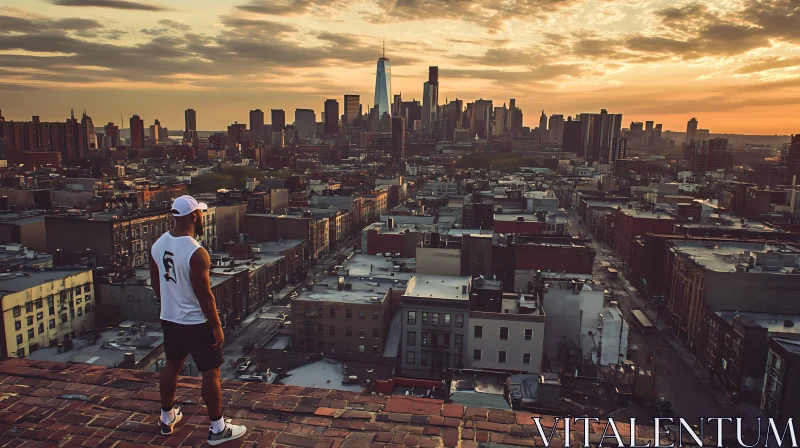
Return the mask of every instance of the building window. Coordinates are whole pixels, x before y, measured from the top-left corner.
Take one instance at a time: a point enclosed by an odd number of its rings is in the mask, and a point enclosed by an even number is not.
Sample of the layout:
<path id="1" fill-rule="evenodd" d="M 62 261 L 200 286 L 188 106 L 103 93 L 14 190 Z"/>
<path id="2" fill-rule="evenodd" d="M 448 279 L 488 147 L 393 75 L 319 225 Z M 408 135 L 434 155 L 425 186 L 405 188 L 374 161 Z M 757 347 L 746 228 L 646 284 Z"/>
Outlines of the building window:
<path id="1" fill-rule="evenodd" d="M 335 319 L 336 317 L 336 309 L 334 308 L 330 308 L 329 311 L 329 318 L 331 319 Z"/>
<path id="2" fill-rule="evenodd" d="M 346 327 L 346 336 L 352 336 L 352 327 Z"/>
<path id="3" fill-rule="evenodd" d="M 359 310 L 359 319 L 360 321 L 364 321 L 365 319 L 365 311 L 363 310 Z"/>
<path id="4" fill-rule="evenodd" d="M 379 320 L 379 313 L 376 311 L 374 311 L 372 315 L 372 320 Z"/>
<path id="5" fill-rule="evenodd" d="M 34 338 L 35 337 L 34 330 L 32 329 L 28 329 L 27 334 L 28 332 L 28 339 L 30 340 Z"/>
<path id="6" fill-rule="evenodd" d="M 335 343 L 331 343 L 330 346 L 330 353 L 334 353 L 336 352 Z"/>
<path id="7" fill-rule="evenodd" d="M 35 302 L 36 309 L 42 309 L 43 307 L 43 303 L 42 299 L 37 299 Z"/>
<path id="8" fill-rule="evenodd" d="M 26 312 L 32 312 L 33 310 L 33 302 L 26 302 L 25 306 L 26 308 Z"/>
<path id="9" fill-rule="evenodd" d="M 531 356 L 530 353 L 525 353 L 523 354 L 522 363 L 525 364 L 530 364 L 531 360 Z"/>
<path id="10" fill-rule="evenodd" d="M 76 295 L 80 295 L 81 293 L 81 289 L 80 287 L 76 287 L 75 290 L 74 294 Z"/>
<path id="11" fill-rule="evenodd" d="M 420 365 L 421 366 L 427 366 L 428 364 L 428 353 L 426 352 L 421 352 Z"/>
<path id="12" fill-rule="evenodd" d="M 422 315 L 422 323 L 423 325 L 427 325 L 429 323 L 429 319 L 428 317 L 429 313 L 427 312 L 423 312 Z"/>
<path id="13" fill-rule="evenodd" d="M 373 338 L 378 338 L 379 336 L 379 330 L 377 328 L 373 328 L 372 330 L 372 334 Z"/>
<path id="14" fill-rule="evenodd" d="M 347 343 L 346 346 L 346 353 L 353 353 L 353 344 L 351 343 Z"/>
<path id="15" fill-rule="evenodd" d="M 462 328 L 464 323 L 464 317 L 462 314 L 458 314 L 456 315 L 455 326 L 458 328 Z"/>
<path id="16" fill-rule="evenodd" d="M 365 336 L 365 329 L 361 328 L 357 331 L 359 332 L 359 336 L 360 338 L 364 338 Z"/>
<path id="17" fill-rule="evenodd" d="M 455 334 L 454 348 L 460 349 L 458 348 L 463 348 L 463 335 L 461 335 L 457 334 L 456 336 Z"/>
<path id="18" fill-rule="evenodd" d="M 474 329 L 474 337 L 477 338 L 482 338 L 482 326 L 475 326 Z"/>
<path id="19" fill-rule="evenodd" d="M 88 313 L 91 311 L 91 306 L 90 304 L 86 304 L 85 307 L 85 312 Z"/>
<path id="20" fill-rule="evenodd" d="M 499 351 L 498 354 L 498 362 L 501 363 L 505 363 L 506 361 L 506 351 Z"/>
<path id="21" fill-rule="evenodd" d="M 407 323 L 410 324 L 415 325 L 416 323 L 416 312 L 414 311 L 409 311 L 407 314 Z"/>
<path id="22" fill-rule="evenodd" d="M 331 336 L 335 336 L 336 332 L 336 327 L 334 326 L 330 326 L 329 331 L 329 335 Z"/>
<path id="23" fill-rule="evenodd" d="M 22 326 L 21 321 L 17 320 L 15 322 L 15 329 L 16 331 L 20 331 Z"/>
<path id="24" fill-rule="evenodd" d="M 443 347 L 448 348 L 450 347 L 450 334 L 444 334 L 443 337 Z"/>
<path id="25" fill-rule="evenodd" d="M 322 318 L 324 317 L 323 308 L 319 308 L 318 307 L 316 316 Z M 254 283 L 255 285 L 255 282 Z"/>
<path id="26" fill-rule="evenodd" d="M 424 346 L 428 346 L 429 344 L 429 333 L 427 332 L 421 332 L 421 345 Z"/>
<path id="27" fill-rule="evenodd" d="M 36 317 L 37 320 L 42 320 L 43 318 L 43 312 L 37 312 Z"/>
<path id="28" fill-rule="evenodd" d="M 407 346 L 415 346 L 416 342 L 416 332 L 412 332 L 410 331 L 408 332 L 407 333 Z"/>
<path id="29" fill-rule="evenodd" d="M 432 313 L 432 325 L 439 325 L 439 313 Z"/>
<path id="30" fill-rule="evenodd" d="M 443 325 L 446 326 L 450 326 L 451 322 L 451 314 L 449 313 L 445 313 L 444 316 L 444 320 Z"/>
<path id="31" fill-rule="evenodd" d="M 508 340 L 508 327 L 500 327 L 500 339 L 503 340 Z"/>
<path id="32" fill-rule="evenodd" d="M 16 337 L 17 344 L 22 344 L 23 340 L 23 338 L 22 334 L 17 334 Z"/>
<path id="33" fill-rule="evenodd" d="M 380 348 L 376 345 L 373 345 L 372 348 L 372 352 L 373 354 L 377 354 L 379 353 L 378 349 Z"/>
<path id="34" fill-rule="evenodd" d="M 482 357 L 482 353 L 481 350 L 477 349 L 474 349 L 473 352 L 473 360 L 476 361 L 480 361 Z"/>
<path id="35" fill-rule="evenodd" d="M 365 351 L 365 346 L 363 345 L 359 345 L 359 353 L 364 353 Z"/>
<path id="36" fill-rule="evenodd" d="M 352 309 L 346 309 L 346 319 L 352 319 L 353 315 Z"/>
<path id="37" fill-rule="evenodd" d="M 42 334 L 44 331 L 44 325 L 43 323 L 39 323 L 38 328 L 38 334 Z"/>
<path id="38" fill-rule="evenodd" d="M 407 351 L 406 356 L 406 364 L 410 364 L 413 365 L 415 364 L 415 352 L 413 351 Z"/>
<path id="39" fill-rule="evenodd" d="M 50 319 L 49 321 L 48 328 L 51 329 L 55 328 L 56 327 L 56 323 L 55 319 Z"/>
<path id="40" fill-rule="evenodd" d="M 532 329 L 525 329 L 524 332 L 524 336 L 525 340 L 532 340 Z"/>
<path id="41" fill-rule="evenodd" d="M 317 335 L 323 335 L 324 333 L 324 326 L 322 324 L 318 324 L 318 328 Z"/>
<path id="42" fill-rule="evenodd" d="M 21 314 L 21 307 L 19 306 L 14 306 L 13 309 L 13 316 L 15 317 L 19 317 Z"/>
<path id="43" fill-rule="evenodd" d="M 84 291 L 84 293 L 86 293 L 90 292 L 90 288 L 91 289 L 89 284 L 85 284 L 83 287 Z"/>
<path id="44" fill-rule="evenodd" d="M 26 318 L 26 322 L 28 326 L 33 325 L 33 316 L 27 316 Z"/>

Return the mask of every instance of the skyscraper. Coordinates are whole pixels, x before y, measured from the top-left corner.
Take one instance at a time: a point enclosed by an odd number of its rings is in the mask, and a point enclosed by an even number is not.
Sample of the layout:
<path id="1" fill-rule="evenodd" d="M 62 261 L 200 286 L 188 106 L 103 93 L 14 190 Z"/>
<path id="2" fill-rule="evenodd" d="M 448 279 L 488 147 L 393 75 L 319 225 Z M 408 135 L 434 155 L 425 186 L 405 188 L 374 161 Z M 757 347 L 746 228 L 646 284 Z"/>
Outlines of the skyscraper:
<path id="1" fill-rule="evenodd" d="M 505 103 L 503 107 L 494 107 L 494 122 L 492 127 L 492 131 L 491 135 L 495 137 L 503 137 L 505 130 L 505 123 L 507 119 L 507 111 Z"/>
<path id="2" fill-rule="evenodd" d="M 158 119 L 156 119 L 153 125 L 150 126 L 149 133 L 149 137 L 152 143 L 158 144 L 162 133 L 161 132 L 161 127 L 160 123 Z"/>
<path id="3" fill-rule="evenodd" d="M 436 116 L 438 103 L 438 91 L 439 87 L 438 82 L 438 67 L 432 65 L 429 69 L 429 77 L 428 81 L 424 83 L 423 96 L 423 128 L 427 130 L 427 129 L 431 128 L 431 123 L 437 120 Z"/>
<path id="4" fill-rule="evenodd" d="M 539 142 L 545 142 L 549 141 L 549 138 L 547 126 L 548 118 L 543 109 L 540 117 L 539 124 Z"/>
<path id="5" fill-rule="evenodd" d="M 390 99 L 391 95 L 391 65 L 389 59 L 385 57 L 385 44 L 382 57 L 378 59 L 377 63 L 376 78 L 374 97 L 374 102 L 373 106 L 376 110 L 378 123 L 382 120 L 385 113 L 388 117 L 391 113 Z"/>
<path id="6" fill-rule="evenodd" d="M 360 95 L 344 95 L 344 115 L 345 121 L 343 124 L 345 128 L 353 126 L 354 121 L 355 121 L 359 114 L 360 104 Z"/>
<path id="7" fill-rule="evenodd" d="M 107 146 L 112 148 L 116 148 L 120 144 L 119 133 L 119 128 L 112 122 L 108 122 L 104 128 L 107 141 Z"/>
<path id="8" fill-rule="evenodd" d="M 138 115 L 134 114 L 130 120 L 131 147 L 134 149 L 144 149 L 144 124 L 142 119 Z"/>
<path id="9" fill-rule="evenodd" d="M 285 118 L 285 114 L 284 110 L 280 109 L 271 109 L 271 129 L 273 133 L 283 131 L 285 127 L 286 123 Z"/>
<path id="10" fill-rule="evenodd" d="M 686 138 L 686 143 L 691 144 L 691 142 L 695 141 L 697 136 L 698 122 L 697 118 L 693 118 L 688 121 L 687 125 Z"/>
<path id="11" fill-rule="evenodd" d="M 265 122 L 265 116 L 263 111 L 259 109 L 249 111 L 249 116 L 250 128 L 256 141 L 260 140 L 265 139 L 265 132 L 264 128 Z"/>
<path id="12" fill-rule="evenodd" d="M 560 144 L 562 143 L 564 128 L 564 119 L 563 115 L 558 114 L 554 114 L 550 116 L 549 125 L 549 137 L 548 142 L 553 143 Z"/>
<path id="13" fill-rule="evenodd" d="M 619 147 L 621 135 L 622 114 L 609 114 L 606 109 L 602 109 L 600 114 L 590 114 L 585 113 L 579 115 L 582 129 L 581 135 L 582 145 L 582 154 L 586 161 L 599 161 L 603 163 L 610 163 L 619 152 Z"/>
<path id="14" fill-rule="evenodd" d="M 563 130 L 562 149 L 563 152 L 571 152 L 580 155 L 583 153 L 582 131 L 582 125 L 581 121 L 572 121 L 570 116 L 568 120 L 564 124 Z"/>
<path id="15" fill-rule="evenodd" d="M 337 100 L 333 99 L 327 99 L 324 104 L 324 109 L 325 135 L 337 135 L 339 132 L 338 120 L 339 122 L 339 104 Z"/>
<path id="16" fill-rule="evenodd" d="M 82 144 L 80 158 L 85 159 L 89 158 L 90 151 L 94 151 L 98 148 L 97 143 L 97 139 L 94 126 L 91 117 L 87 115 L 86 111 L 83 112 L 80 124 L 80 133 Z"/>
<path id="17" fill-rule="evenodd" d="M 196 118 L 196 111 L 193 109 L 186 109 L 185 112 L 185 124 L 184 139 L 184 143 L 196 143 L 198 140 Z"/>
<path id="18" fill-rule="evenodd" d="M 392 136 L 391 155 L 393 161 L 398 162 L 404 158 L 405 142 L 405 134 L 406 130 L 404 117 L 398 116 L 392 117 Z"/>
<path id="19" fill-rule="evenodd" d="M 299 139 L 311 139 L 317 134 L 317 126 L 315 112 L 313 109 L 296 109 L 295 114 L 295 125 Z"/>
<path id="20" fill-rule="evenodd" d="M 791 185 L 795 185 L 800 184 L 800 134 L 795 135 L 791 135 L 791 139 L 786 154 L 786 161 L 788 178 L 787 183 Z"/>

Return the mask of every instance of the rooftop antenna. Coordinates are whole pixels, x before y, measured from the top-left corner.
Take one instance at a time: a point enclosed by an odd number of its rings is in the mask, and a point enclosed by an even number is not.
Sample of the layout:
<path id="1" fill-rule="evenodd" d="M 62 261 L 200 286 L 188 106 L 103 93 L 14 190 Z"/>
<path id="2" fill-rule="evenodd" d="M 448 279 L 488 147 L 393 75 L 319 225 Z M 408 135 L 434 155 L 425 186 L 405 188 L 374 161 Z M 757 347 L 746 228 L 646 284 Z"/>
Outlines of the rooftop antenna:
<path id="1" fill-rule="evenodd" d="M 385 37 L 383 40 L 383 45 L 382 58 L 386 59 L 385 58 Z"/>

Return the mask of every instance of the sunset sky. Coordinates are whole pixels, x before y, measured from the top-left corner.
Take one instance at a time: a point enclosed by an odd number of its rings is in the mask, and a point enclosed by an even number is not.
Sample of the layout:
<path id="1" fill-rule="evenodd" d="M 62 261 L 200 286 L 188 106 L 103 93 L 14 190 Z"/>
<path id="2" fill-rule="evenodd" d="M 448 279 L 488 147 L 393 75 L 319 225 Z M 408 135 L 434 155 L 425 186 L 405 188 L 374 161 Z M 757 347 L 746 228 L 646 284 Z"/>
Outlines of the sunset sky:
<path id="1" fill-rule="evenodd" d="M 420 99 L 429 64 L 440 66 L 440 99 L 492 99 L 498 106 L 515 97 L 528 126 L 536 127 L 540 113 L 572 115 L 604 109 L 624 115 L 623 122 L 654 120 L 668 130 L 684 131 L 688 118 L 697 117 L 701 127 L 716 133 L 779 134 L 800 133 L 800 0 L 717 0 L 710 2 L 655 0 L 74 0 L 0 0 L 0 109 L 7 120 L 29 120 L 32 114 L 49 121 L 60 121 L 86 108 L 97 126 L 129 117 L 137 112 L 149 126 L 156 118 L 171 129 L 183 129 L 183 109 L 196 108 L 199 130 L 219 130 L 236 121 L 247 124 L 249 109 L 285 108 L 288 122 L 293 121 L 295 108 L 314 108 L 319 121 L 324 99 L 360 93 L 364 107 L 372 103 L 376 64 L 383 38 L 392 64 L 392 93 L 402 93 L 404 100 Z"/>

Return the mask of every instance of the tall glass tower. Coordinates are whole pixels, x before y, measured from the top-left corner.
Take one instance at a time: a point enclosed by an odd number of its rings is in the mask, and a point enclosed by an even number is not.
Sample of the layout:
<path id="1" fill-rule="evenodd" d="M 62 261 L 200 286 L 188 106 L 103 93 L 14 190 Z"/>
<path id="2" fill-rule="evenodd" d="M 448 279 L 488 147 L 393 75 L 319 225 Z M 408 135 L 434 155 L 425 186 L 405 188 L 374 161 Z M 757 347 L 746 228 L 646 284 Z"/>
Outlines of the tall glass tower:
<path id="1" fill-rule="evenodd" d="M 375 92 L 374 95 L 374 106 L 377 113 L 377 118 L 379 123 L 386 113 L 389 118 L 391 115 L 391 105 L 390 101 L 391 95 L 391 65 L 389 59 L 385 57 L 385 43 L 382 57 L 378 59 L 377 64 Z"/>

